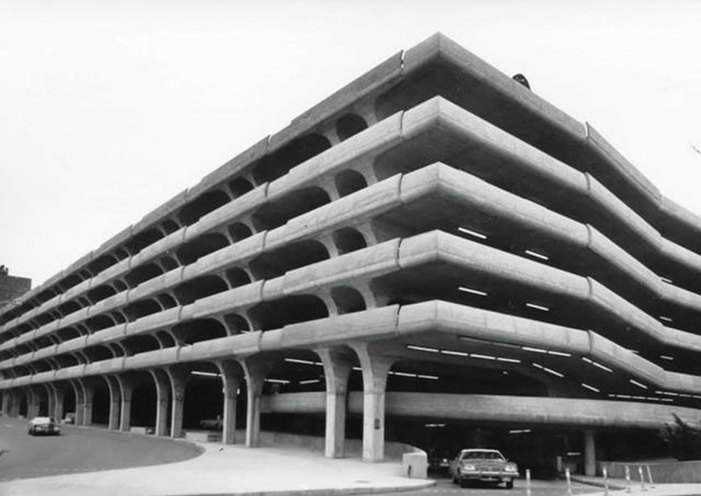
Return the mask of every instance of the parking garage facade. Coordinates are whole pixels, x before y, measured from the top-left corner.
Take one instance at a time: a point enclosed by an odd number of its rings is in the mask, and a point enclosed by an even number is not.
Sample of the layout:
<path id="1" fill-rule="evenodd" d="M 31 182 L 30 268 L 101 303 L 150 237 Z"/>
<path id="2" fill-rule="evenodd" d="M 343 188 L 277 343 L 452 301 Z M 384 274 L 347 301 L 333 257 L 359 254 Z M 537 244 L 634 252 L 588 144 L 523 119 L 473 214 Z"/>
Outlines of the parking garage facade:
<path id="1" fill-rule="evenodd" d="M 264 430 L 323 438 L 326 457 L 353 456 L 350 439 L 361 440 L 363 460 L 383 460 L 386 440 L 408 442 L 431 452 L 481 446 L 501 448 L 524 465 L 553 466 L 557 458 L 593 475 L 596 460 L 619 458 L 657 448 L 655 431 L 674 417 L 696 422 L 701 404 L 699 317 L 701 313 L 701 219 L 666 198 L 591 127 L 579 122 L 443 36 L 437 34 L 413 48 L 398 53 L 202 179 L 20 299 L 0 309 L 0 389 L 3 415 L 75 415 L 77 423 L 177 437 L 204 428 L 221 428 L 221 442 L 259 446 Z"/>

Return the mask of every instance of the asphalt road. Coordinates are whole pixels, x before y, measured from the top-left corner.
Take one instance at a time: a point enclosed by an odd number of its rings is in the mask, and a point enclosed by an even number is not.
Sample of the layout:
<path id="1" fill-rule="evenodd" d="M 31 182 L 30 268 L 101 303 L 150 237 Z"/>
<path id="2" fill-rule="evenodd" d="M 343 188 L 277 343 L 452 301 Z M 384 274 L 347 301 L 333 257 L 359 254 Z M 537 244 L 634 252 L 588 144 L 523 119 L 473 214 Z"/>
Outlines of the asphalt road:
<path id="1" fill-rule="evenodd" d="M 27 421 L 22 419 L 0 417 L 0 481 L 6 481 L 15 479 L 104 470 L 175 462 L 184 460 L 198 456 L 201 452 L 197 447 L 189 443 L 143 435 L 112 432 L 105 429 L 88 429 L 67 425 L 62 426 L 61 436 L 31 436 L 27 434 Z"/>
<path id="2" fill-rule="evenodd" d="M 437 485 L 421 490 L 397 493 L 374 493 L 374 496 L 396 496 L 400 494 L 404 496 L 438 496 L 443 495 L 448 496 L 452 495 L 471 496 L 527 496 L 525 480 L 514 480 L 514 488 L 510 490 L 504 489 L 502 485 L 498 487 L 481 485 L 464 488 L 452 483 L 450 479 L 430 474 L 430 477 L 437 478 Z M 566 483 L 561 480 L 533 480 L 531 484 L 531 496 L 563 496 L 567 495 Z M 575 495 L 588 493 L 601 492 L 601 488 L 577 483 L 573 483 L 571 492 Z"/>

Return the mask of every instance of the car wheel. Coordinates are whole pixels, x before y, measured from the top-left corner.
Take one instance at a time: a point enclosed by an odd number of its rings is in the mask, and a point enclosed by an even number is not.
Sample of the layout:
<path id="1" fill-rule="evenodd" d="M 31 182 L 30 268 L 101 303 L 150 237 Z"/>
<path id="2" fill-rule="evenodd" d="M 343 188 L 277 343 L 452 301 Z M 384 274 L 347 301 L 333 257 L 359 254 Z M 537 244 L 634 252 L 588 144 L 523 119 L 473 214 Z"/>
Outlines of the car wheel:
<path id="1" fill-rule="evenodd" d="M 507 481 L 505 484 L 506 489 L 513 489 L 513 480 L 509 480 L 511 481 Z"/>
<path id="2" fill-rule="evenodd" d="M 459 483 L 461 488 L 466 488 L 468 485 L 468 481 L 466 480 L 460 480 Z"/>

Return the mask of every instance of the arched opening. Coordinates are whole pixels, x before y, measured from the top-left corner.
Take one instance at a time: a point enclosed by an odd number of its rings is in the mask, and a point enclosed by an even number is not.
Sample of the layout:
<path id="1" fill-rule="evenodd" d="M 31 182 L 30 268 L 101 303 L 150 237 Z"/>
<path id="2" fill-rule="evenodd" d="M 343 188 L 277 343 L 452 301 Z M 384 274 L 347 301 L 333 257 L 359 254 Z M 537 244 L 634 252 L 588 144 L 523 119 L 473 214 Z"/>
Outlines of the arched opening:
<path id="1" fill-rule="evenodd" d="M 125 338 L 121 343 L 128 352 L 128 354 L 134 355 L 135 354 L 143 353 L 160 349 L 160 345 L 157 339 L 153 336 L 144 334 L 146 335 L 136 335 Z"/>
<path id="2" fill-rule="evenodd" d="M 94 304 L 116 294 L 116 290 L 112 287 L 105 284 L 106 285 L 101 285 L 93 289 L 88 292 L 87 296 L 91 303 Z"/>
<path id="3" fill-rule="evenodd" d="M 180 227 L 177 222 L 171 219 L 167 219 L 163 221 L 161 225 L 163 229 L 166 234 L 170 234 L 179 230 L 181 228 Z"/>
<path id="4" fill-rule="evenodd" d="M 74 417 L 76 413 L 76 405 L 77 405 L 75 392 L 73 387 L 70 385 L 66 385 L 60 388 L 59 393 L 64 395 L 63 400 L 63 414 L 65 419 L 71 413 Z"/>
<path id="5" fill-rule="evenodd" d="M 85 325 L 87 326 L 92 333 L 96 332 L 100 330 L 108 328 L 116 325 L 113 319 L 110 316 L 102 314 L 94 317 L 87 320 Z"/>
<path id="6" fill-rule="evenodd" d="M 330 142 L 324 136 L 317 134 L 312 134 L 295 139 L 271 155 L 262 158 L 253 170 L 254 180 L 259 184 L 276 179 L 282 176 L 295 166 L 317 155 L 323 151 L 331 147 Z"/>
<path id="7" fill-rule="evenodd" d="M 98 346 L 93 346 L 83 349 L 83 352 L 91 363 L 98 361 L 107 360 L 113 358 L 113 354 L 106 346 L 102 345 L 96 345 Z"/>
<path id="8" fill-rule="evenodd" d="M 125 279 L 131 288 L 133 288 L 146 281 L 154 278 L 162 274 L 163 270 L 155 263 L 150 263 L 135 267 L 130 273 L 125 276 Z"/>
<path id="9" fill-rule="evenodd" d="M 246 225 L 242 223 L 237 222 L 229 226 L 228 229 L 229 234 L 233 241 L 236 242 L 240 241 L 249 237 L 253 234 L 250 228 Z"/>
<path id="10" fill-rule="evenodd" d="M 20 399 L 19 414 L 22 416 L 27 417 L 28 413 L 28 399 L 27 392 L 23 390 L 20 390 L 18 394 Z"/>
<path id="11" fill-rule="evenodd" d="M 260 303 L 252 308 L 250 312 L 251 317 L 259 329 L 264 330 L 268 330 L 280 328 L 287 325 L 329 317 L 329 313 L 325 303 L 318 297 L 311 295 L 294 295 L 271 301 L 267 301 Z"/>
<path id="12" fill-rule="evenodd" d="M 227 333 L 225 328 L 219 321 L 212 319 L 197 319 L 191 321 L 180 323 L 173 328 L 173 334 L 183 341 L 184 344 L 193 344 L 197 342 L 210 340 L 219 338 L 226 337 Z"/>
<path id="13" fill-rule="evenodd" d="M 58 312 L 64 317 L 76 311 L 80 310 L 81 306 L 76 300 L 72 300 L 63 304 L 58 307 Z"/>
<path id="14" fill-rule="evenodd" d="M 88 269 L 94 274 L 98 274 L 109 267 L 117 263 L 118 260 L 112 255 L 107 254 L 101 256 L 94 260 L 88 265 Z"/>
<path id="15" fill-rule="evenodd" d="M 240 268 L 236 267 L 231 267 L 233 268 L 228 269 L 225 274 L 228 282 L 231 288 L 234 288 L 248 284 L 252 281 L 251 280 L 247 272 Z"/>
<path id="16" fill-rule="evenodd" d="M 254 226 L 259 230 L 271 229 L 283 225 L 289 220 L 311 211 L 330 202 L 330 198 L 327 192 L 323 188 L 315 186 L 295 191 L 281 199 L 274 202 L 264 204 L 253 216 Z"/>
<path id="17" fill-rule="evenodd" d="M 223 408 L 223 382 L 218 369 L 214 364 L 207 362 L 196 362 L 189 365 L 190 371 L 187 377 L 183 415 L 183 429 L 191 431 L 210 431 L 217 432 L 222 430 Z"/>
<path id="18" fill-rule="evenodd" d="M 130 421 L 131 427 L 143 428 L 147 429 L 147 432 L 151 432 L 155 428 L 156 420 L 157 394 L 155 382 L 149 374 L 144 373 L 140 373 L 132 392 L 131 411 L 131 417 Z"/>
<path id="19" fill-rule="evenodd" d="M 251 261 L 250 266 L 255 280 L 266 279 L 271 279 L 282 275 L 286 272 L 324 260 L 328 259 L 329 255 L 325 246 L 320 242 L 313 240 L 307 240 L 295 243 L 291 243 L 271 252 L 264 253 Z"/>
<path id="20" fill-rule="evenodd" d="M 209 275 L 197 278 L 182 284 L 175 289 L 174 293 L 180 305 L 187 305 L 199 299 L 229 290 L 226 282 L 216 275 Z"/>
<path id="21" fill-rule="evenodd" d="M 191 264 L 200 258 L 229 245 L 228 239 L 223 235 L 219 233 L 211 233 L 199 237 L 183 245 L 177 250 L 177 254 L 180 261 L 185 265 Z"/>
<path id="22" fill-rule="evenodd" d="M 120 280 L 114 280 L 112 284 L 116 290 L 117 292 L 121 292 L 126 291 L 129 287 L 126 283 Z"/>
<path id="23" fill-rule="evenodd" d="M 337 174 L 335 178 L 335 185 L 340 196 L 343 197 L 351 194 L 367 187 L 367 182 L 362 174 L 354 170 L 349 169 Z"/>
<path id="24" fill-rule="evenodd" d="M 156 299 L 145 299 L 130 304 L 123 309 L 123 312 L 126 316 L 129 322 L 131 322 L 140 318 L 162 311 L 162 308 Z"/>
<path id="25" fill-rule="evenodd" d="M 353 288 L 344 286 L 345 287 L 340 287 L 332 288 L 331 295 L 338 310 L 339 314 L 342 314 L 366 310 L 366 304 L 364 299 L 360 292 Z"/>
<path id="26" fill-rule="evenodd" d="M 178 214 L 178 219 L 180 223 L 188 226 L 193 224 L 205 215 L 230 202 L 231 200 L 226 192 L 219 190 L 214 190 L 201 195 L 183 207 Z"/>
<path id="27" fill-rule="evenodd" d="M 228 329 L 229 334 L 233 335 L 251 331 L 250 327 L 248 323 L 245 318 L 238 314 L 232 314 L 224 315 L 224 320 Z"/>
<path id="28" fill-rule="evenodd" d="M 109 315 L 116 324 L 121 324 L 126 322 L 127 320 L 125 316 L 119 311 L 114 311 L 109 314 Z"/>
<path id="29" fill-rule="evenodd" d="M 163 234 L 159 229 L 152 228 L 141 232 L 132 237 L 126 244 L 126 249 L 133 255 L 139 253 L 144 248 L 154 243 L 165 236 Z"/>
<path id="30" fill-rule="evenodd" d="M 169 256 L 162 256 L 159 261 L 165 272 L 173 270 L 179 267 L 179 264 L 173 257 Z"/>
<path id="31" fill-rule="evenodd" d="M 229 188 L 232 194 L 233 198 L 237 198 L 254 189 L 254 186 L 247 180 L 243 178 L 239 178 L 232 180 L 229 184 Z"/>
<path id="32" fill-rule="evenodd" d="M 336 124 L 336 131 L 340 140 L 343 141 L 360 132 L 367 128 L 368 126 L 364 119 L 358 115 L 350 113 L 339 118 Z"/>
<path id="33" fill-rule="evenodd" d="M 110 396 L 108 387 L 105 378 L 104 380 L 96 379 L 91 386 L 93 389 L 93 402 L 92 423 L 103 426 L 107 426 L 109 422 Z"/>
<path id="34" fill-rule="evenodd" d="M 158 301 L 164 309 L 172 308 L 176 306 L 177 306 L 177 301 L 171 295 L 167 294 L 164 293 L 157 296 Z"/>
<path id="35" fill-rule="evenodd" d="M 333 232 L 333 238 L 340 254 L 348 253 L 368 247 L 363 235 L 357 230 L 350 228 L 343 228 Z"/>

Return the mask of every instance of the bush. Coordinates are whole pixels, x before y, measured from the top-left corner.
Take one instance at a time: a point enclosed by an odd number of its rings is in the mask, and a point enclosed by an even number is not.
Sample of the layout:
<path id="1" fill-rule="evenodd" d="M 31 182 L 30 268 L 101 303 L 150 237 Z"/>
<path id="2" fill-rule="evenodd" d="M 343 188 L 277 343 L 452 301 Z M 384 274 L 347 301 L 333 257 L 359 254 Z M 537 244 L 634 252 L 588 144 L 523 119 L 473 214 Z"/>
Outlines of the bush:
<path id="1" fill-rule="evenodd" d="M 658 435 L 669 447 L 670 454 L 681 461 L 686 460 L 697 460 L 701 459 L 701 428 L 691 426 L 683 421 L 674 413 L 674 424 L 666 424 L 659 430 Z"/>

